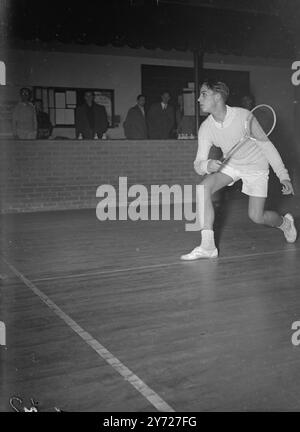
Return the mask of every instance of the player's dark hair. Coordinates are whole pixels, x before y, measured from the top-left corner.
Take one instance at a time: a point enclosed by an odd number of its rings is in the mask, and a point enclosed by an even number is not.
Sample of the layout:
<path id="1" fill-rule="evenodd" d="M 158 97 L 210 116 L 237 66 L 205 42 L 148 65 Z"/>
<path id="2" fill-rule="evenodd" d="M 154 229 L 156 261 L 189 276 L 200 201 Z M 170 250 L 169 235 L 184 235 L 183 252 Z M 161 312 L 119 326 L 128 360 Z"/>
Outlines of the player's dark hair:
<path id="1" fill-rule="evenodd" d="M 229 96 L 230 92 L 228 87 L 224 82 L 215 80 L 208 79 L 203 82 L 203 85 L 205 85 L 210 89 L 215 92 L 221 94 L 222 97 L 224 102 L 226 102 Z"/>

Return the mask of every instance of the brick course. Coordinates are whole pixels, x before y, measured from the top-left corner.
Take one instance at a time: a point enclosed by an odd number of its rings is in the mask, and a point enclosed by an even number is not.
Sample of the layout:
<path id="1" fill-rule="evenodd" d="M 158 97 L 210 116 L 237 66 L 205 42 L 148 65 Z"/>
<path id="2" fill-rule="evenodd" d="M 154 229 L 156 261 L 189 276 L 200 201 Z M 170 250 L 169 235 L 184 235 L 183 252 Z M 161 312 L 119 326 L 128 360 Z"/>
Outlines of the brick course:
<path id="1" fill-rule="evenodd" d="M 200 180 L 193 170 L 193 162 L 197 149 L 197 140 L 139 141 L 116 140 L 98 141 L 55 140 L 41 141 L 24 141 L 4 140 L 0 142 L 1 198 L 1 213 L 72 209 L 77 208 L 95 208 L 100 199 L 96 197 L 96 189 L 103 184 L 112 184 L 118 191 L 119 177 L 124 176 L 128 177 L 128 188 L 134 184 L 144 184 L 150 192 L 150 184 L 166 184 L 170 186 L 177 184 L 195 184 Z"/>

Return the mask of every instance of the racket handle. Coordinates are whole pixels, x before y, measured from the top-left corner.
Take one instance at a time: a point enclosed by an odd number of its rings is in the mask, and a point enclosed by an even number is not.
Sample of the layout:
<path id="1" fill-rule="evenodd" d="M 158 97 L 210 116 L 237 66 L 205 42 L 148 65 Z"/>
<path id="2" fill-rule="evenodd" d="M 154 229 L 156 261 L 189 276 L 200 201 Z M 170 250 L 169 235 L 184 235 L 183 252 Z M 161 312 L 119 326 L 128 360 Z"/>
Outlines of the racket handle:
<path id="1" fill-rule="evenodd" d="M 220 161 L 223 165 L 231 158 L 229 157 L 225 157 L 223 156 L 220 160 Z"/>

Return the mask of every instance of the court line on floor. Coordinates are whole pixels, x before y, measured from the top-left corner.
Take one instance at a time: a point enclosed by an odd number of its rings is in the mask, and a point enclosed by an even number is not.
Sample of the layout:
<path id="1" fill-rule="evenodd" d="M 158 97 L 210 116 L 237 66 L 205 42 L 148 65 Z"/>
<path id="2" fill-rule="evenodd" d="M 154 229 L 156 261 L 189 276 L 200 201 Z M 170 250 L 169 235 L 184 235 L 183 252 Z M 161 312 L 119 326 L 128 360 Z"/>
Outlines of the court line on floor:
<path id="1" fill-rule="evenodd" d="M 88 332 L 87 332 L 60 308 L 31 281 L 27 278 L 2 256 L 2 259 L 15 275 L 44 303 L 61 319 L 87 344 L 104 360 L 139 392 L 147 401 L 159 411 L 164 412 L 175 412 L 175 410 L 168 404 L 154 391 L 108 350 Z"/>
<path id="2" fill-rule="evenodd" d="M 120 269 L 104 270 L 100 270 L 95 272 L 84 273 L 70 274 L 63 276 L 55 276 L 42 278 L 32 279 L 33 283 L 57 280 L 63 280 L 102 275 L 107 275 L 121 273 L 126 272 L 148 270 L 158 268 L 171 267 L 181 265 L 186 265 L 191 264 L 197 262 L 204 262 L 204 260 L 197 260 L 195 261 L 178 261 L 169 263 L 155 264 L 143 266 L 131 267 L 124 268 Z M 274 255 L 284 252 L 292 252 L 299 251 L 299 248 L 293 248 L 291 249 L 281 250 L 248 254 L 227 256 L 215 258 L 208 260 L 210 262 L 214 262 L 223 261 L 240 258 L 249 258 L 257 256 Z"/>

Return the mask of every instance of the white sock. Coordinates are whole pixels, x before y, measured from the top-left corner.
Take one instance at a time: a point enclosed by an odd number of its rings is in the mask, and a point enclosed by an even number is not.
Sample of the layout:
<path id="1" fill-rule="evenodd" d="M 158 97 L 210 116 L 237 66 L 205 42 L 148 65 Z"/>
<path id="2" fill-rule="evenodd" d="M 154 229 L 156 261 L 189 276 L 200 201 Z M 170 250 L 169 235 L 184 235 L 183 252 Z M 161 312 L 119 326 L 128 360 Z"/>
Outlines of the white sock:
<path id="1" fill-rule="evenodd" d="M 214 231 L 212 230 L 202 230 L 201 233 L 202 236 L 201 247 L 208 250 L 214 249 L 216 248 L 215 244 L 214 235 Z"/>
<path id="2" fill-rule="evenodd" d="M 284 232 L 288 229 L 290 228 L 290 221 L 283 216 L 282 217 L 283 221 L 281 225 L 279 226 L 277 227 Z"/>

